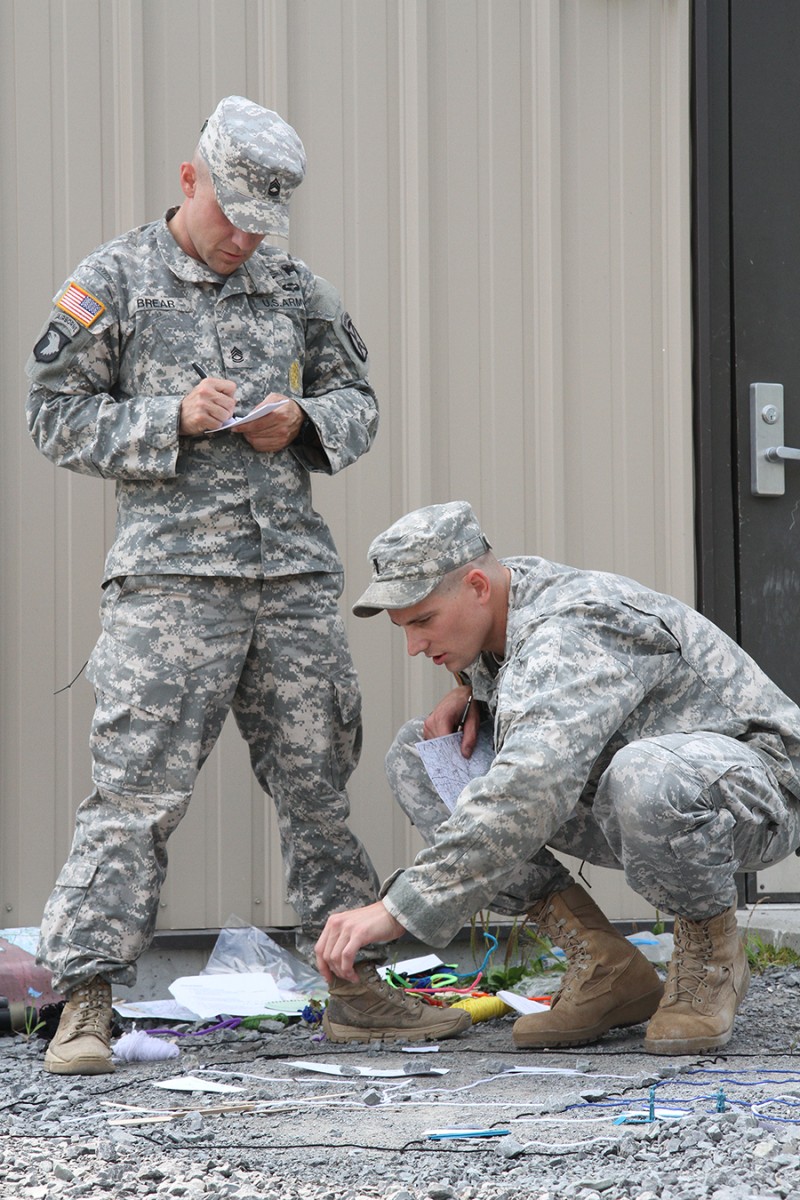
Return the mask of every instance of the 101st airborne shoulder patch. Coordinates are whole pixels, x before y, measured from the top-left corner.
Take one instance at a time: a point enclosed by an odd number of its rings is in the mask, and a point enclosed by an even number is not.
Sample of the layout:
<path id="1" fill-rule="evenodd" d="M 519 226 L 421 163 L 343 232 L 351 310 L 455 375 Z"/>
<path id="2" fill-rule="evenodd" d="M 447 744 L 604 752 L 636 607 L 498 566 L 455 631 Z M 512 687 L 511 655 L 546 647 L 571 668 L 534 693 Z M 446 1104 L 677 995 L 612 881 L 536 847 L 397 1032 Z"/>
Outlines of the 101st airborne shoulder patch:
<path id="1" fill-rule="evenodd" d="M 71 316 L 86 328 L 90 327 L 94 322 L 105 310 L 105 305 L 97 298 L 73 281 L 71 281 L 57 301 L 56 306 Z"/>

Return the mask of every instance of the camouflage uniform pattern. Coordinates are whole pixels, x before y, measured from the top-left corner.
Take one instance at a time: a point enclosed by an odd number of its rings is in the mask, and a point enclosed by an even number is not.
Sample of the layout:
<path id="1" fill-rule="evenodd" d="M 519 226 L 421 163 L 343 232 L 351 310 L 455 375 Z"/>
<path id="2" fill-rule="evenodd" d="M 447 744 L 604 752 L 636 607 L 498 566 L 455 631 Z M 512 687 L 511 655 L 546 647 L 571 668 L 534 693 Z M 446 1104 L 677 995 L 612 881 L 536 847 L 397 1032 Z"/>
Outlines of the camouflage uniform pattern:
<path id="1" fill-rule="evenodd" d="M 277 114 L 239 96 L 229 96 L 222 100 L 204 126 L 198 148 L 210 171 L 218 203 L 233 225 L 248 232 L 265 233 L 286 237 L 289 231 L 289 201 L 294 190 L 303 180 L 306 167 L 305 151 L 297 132 Z"/>
<path id="2" fill-rule="evenodd" d="M 451 817 L 435 793 L 413 744 L 421 738 L 422 722 L 411 722 L 401 730 L 387 757 L 387 771 L 394 795 L 428 842 L 410 869 L 394 874 L 381 891 L 388 910 L 415 936 L 434 945 L 446 945 L 472 913 L 485 906 L 521 914 L 539 897 L 568 886 L 572 878 L 547 847 L 623 871 L 630 886 L 659 909 L 696 921 L 712 917 L 736 901 L 735 871 L 759 869 L 779 861 L 800 846 L 800 709 L 770 681 L 747 654 L 704 617 L 682 603 L 619 576 L 577 570 L 536 558 L 503 559 L 512 575 L 505 656 L 501 664 L 484 654 L 468 671 L 475 695 L 491 716 L 496 755 L 489 773 L 466 786 Z"/>
<path id="3" fill-rule="evenodd" d="M 71 279 L 90 298 L 87 318 L 75 319 L 56 304 L 29 361 L 28 425 L 38 448 L 58 466 L 116 481 L 118 529 L 105 566 L 103 630 L 88 667 L 98 702 L 91 736 L 95 790 L 79 809 L 73 849 L 44 915 L 40 956 L 64 991 L 98 973 L 117 983 L 133 982 L 136 959 L 150 939 L 166 863 L 165 842 L 185 811 L 197 772 L 213 745 L 230 706 L 249 746 L 254 772 L 277 806 L 291 898 L 305 926 L 298 944 L 307 952 L 329 911 L 373 900 L 377 882 L 365 851 L 347 828 L 346 783 L 361 749 L 360 697 L 338 608 L 343 571 L 330 532 L 312 506 L 309 472 L 338 473 L 370 448 L 379 416 L 368 378 L 366 352 L 333 287 L 283 251 L 263 246 L 231 276 L 221 277 L 181 252 L 164 220 L 132 231 L 89 255 Z M 236 414 L 242 416 L 273 390 L 297 398 L 317 434 L 277 453 L 259 453 L 232 432 L 189 438 L 177 434 L 181 400 L 198 382 L 192 364 L 237 383 Z"/>
<path id="4" fill-rule="evenodd" d="M 372 616 L 385 609 L 394 609 L 412 606 L 428 596 L 439 584 L 447 573 L 475 560 L 492 548 L 480 529 L 470 505 L 464 501 L 455 501 L 442 505 L 432 505 L 408 514 L 374 539 L 367 553 L 373 571 L 371 583 L 353 607 L 354 614 L 360 617 Z"/>
<path id="5" fill-rule="evenodd" d="M 312 507 L 310 470 L 333 474 L 353 463 L 370 448 L 377 428 L 377 403 L 367 378 L 366 353 L 333 287 L 276 247 L 262 247 L 228 278 L 183 254 L 163 220 L 133 231 L 94 252 L 78 268 L 72 279 L 105 307 L 87 329 L 56 306 L 27 366 L 31 382 L 27 406 L 28 426 L 39 450 L 58 465 L 84 474 L 116 479 L 117 531 L 105 567 L 105 579 L 132 573 L 171 573 L 258 578 L 342 569 L 328 528 Z M 253 450 L 241 435 L 223 432 L 201 437 L 178 437 L 180 401 L 198 382 L 193 361 L 209 375 L 233 380 L 237 387 L 235 416 L 246 414 L 273 391 L 295 398 L 315 426 L 321 448 L 297 445 L 269 455 Z"/>

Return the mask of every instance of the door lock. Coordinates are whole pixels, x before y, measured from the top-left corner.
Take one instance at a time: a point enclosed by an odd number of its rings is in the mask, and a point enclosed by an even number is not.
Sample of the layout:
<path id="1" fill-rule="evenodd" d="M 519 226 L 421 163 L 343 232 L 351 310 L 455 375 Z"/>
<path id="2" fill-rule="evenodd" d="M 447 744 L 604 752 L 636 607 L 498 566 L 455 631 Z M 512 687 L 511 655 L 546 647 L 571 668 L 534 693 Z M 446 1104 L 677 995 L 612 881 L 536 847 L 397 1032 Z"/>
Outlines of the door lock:
<path id="1" fill-rule="evenodd" d="M 788 447 L 782 444 L 784 435 L 784 418 L 783 385 L 771 383 L 755 383 L 750 385 L 751 465 L 751 491 L 754 496 L 779 496 L 785 494 L 785 461 L 800 460 L 800 448 Z"/>

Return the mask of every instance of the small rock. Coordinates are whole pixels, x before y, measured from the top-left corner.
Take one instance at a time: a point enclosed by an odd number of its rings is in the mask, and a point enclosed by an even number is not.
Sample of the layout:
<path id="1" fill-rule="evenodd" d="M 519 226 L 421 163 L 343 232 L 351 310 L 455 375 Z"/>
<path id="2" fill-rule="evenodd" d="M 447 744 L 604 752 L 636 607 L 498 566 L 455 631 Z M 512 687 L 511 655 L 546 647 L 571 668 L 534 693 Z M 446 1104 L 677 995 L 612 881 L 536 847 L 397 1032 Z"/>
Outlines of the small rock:
<path id="1" fill-rule="evenodd" d="M 503 1157 L 508 1158 L 515 1158 L 524 1153 L 525 1149 L 524 1145 L 511 1135 L 508 1135 L 501 1138 L 498 1143 L 498 1148 Z"/>

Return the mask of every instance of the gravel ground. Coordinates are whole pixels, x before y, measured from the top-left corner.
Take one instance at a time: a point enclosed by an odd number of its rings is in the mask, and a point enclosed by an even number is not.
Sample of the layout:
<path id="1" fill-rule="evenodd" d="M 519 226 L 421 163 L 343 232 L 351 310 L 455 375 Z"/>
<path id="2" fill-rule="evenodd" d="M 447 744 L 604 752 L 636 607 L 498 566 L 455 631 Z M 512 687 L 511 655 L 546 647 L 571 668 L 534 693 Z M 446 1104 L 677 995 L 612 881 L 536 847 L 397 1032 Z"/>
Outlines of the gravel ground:
<path id="1" fill-rule="evenodd" d="M 115 1074 L 86 1079 L 51 1076 L 42 1070 L 43 1041 L 0 1037 L 0 1196 L 21 1200 L 133 1197 L 252 1200 L 547 1200 L 565 1197 L 643 1200 L 800 1199 L 800 1050 L 800 970 L 774 968 L 754 979 L 730 1045 L 718 1057 L 661 1059 L 641 1051 L 642 1028 L 617 1032 L 596 1046 L 572 1052 L 518 1052 L 511 1045 L 511 1017 L 482 1023 L 431 1053 L 406 1053 L 400 1047 L 328 1046 L 305 1024 L 273 1032 L 231 1031 L 179 1039 L 179 1057 L 167 1061 L 120 1064 Z M 242 1088 L 227 1094 L 163 1090 L 156 1082 L 189 1075 Z M 508 1130 L 502 1137 L 433 1140 L 427 1131 L 458 1128 Z M 296 1064 L 336 1066 L 341 1074 L 325 1075 Z M 651 1104 L 683 1115 L 649 1118 Z"/>

